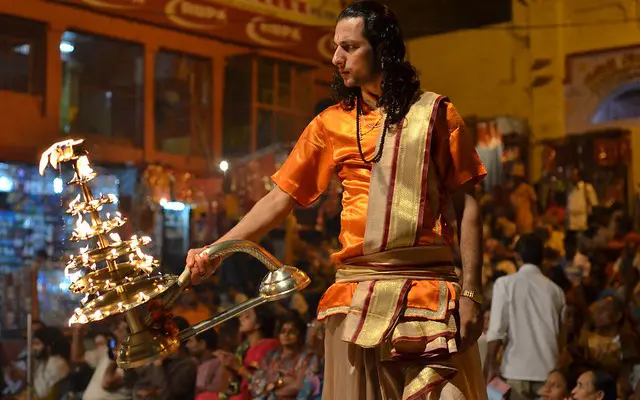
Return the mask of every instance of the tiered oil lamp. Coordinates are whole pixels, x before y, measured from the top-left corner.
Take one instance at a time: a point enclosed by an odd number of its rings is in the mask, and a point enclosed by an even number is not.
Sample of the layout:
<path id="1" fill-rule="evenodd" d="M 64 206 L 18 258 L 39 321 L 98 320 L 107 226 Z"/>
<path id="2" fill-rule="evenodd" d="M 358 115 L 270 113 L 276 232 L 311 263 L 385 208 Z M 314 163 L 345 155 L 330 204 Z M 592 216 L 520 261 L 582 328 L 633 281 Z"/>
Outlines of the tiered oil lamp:
<path id="1" fill-rule="evenodd" d="M 65 274 L 72 282 L 69 288 L 73 293 L 86 294 L 84 299 L 69 320 L 69 324 L 84 324 L 97 321 L 118 314 L 124 314 L 129 326 L 130 336 L 117 353 L 117 363 L 122 368 L 134 368 L 166 356 L 179 348 L 181 341 L 228 320 L 247 310 L 263 303 L 287 297 L 297 290 L 303 290 L 310 282 L 308 276 L 294 267 L 283 265 L 263 248 L 249 241 L 230 241 L 211 246 L 205 250 L 206 256 L 222 258 L 236 252 L 248 253 L 263 263 L 270 270 L 261 283 L 258 296 L 183 331 L 178 332 L 154 320 L 145 305 L 152 301 L 152 307 L 169 308 L 190 283 L 190 271 L 186 269 L 180 276 L 163 274 L 156 270 L 160 263 L 141 249 L 152 241 L 150 237 L 134 237 L 123 241 L 115 231 L 127 222 L 118 212 L 113 216 L 106 213 L 103 218 L 101 211 L 106 204 L 117 204 L 117 197 L 112 194 L 94 196 L 89 184 L 97 176 L 90 165 L 86 149 L 82 146 L 83 140 L 71 139 L 54 144 L 41 155 L 39 170 L 42 175 L 49 164 L 54 168 L 64 164 L 70 164 L 75 172 L 74 177 L 68 184 L 78 186 L 81 193 L 69 204 L 67 212 L 77 220 L 71 238 L 75 242 L 91 242 L 80 250 L 79 254 L 71 255 L 65 269 Z"/>

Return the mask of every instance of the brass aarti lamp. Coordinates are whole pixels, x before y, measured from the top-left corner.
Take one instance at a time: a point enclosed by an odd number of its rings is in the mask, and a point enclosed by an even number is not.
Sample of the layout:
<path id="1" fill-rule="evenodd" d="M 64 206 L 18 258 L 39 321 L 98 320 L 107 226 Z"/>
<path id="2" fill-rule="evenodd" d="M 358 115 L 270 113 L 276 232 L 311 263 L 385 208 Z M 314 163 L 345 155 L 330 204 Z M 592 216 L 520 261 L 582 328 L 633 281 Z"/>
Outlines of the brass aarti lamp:
<path id="1" fill-rule="evenodd" d="M 246 241 L 230 241 L 214 245 L 204 250 L 209 257 L 224 257 L 236 252 L 248 253 L 263 263 L 269 271 L 260 284 L 258 296 L 176 334 L 160 327 L 155 326 L 144 305 L 155 299 L 159 299 L 164 307 L 170 307 L 190 282 L 190 271 L 186 268 L 180 276 L 163 274 L 156 270 L 160 263 L 141 249 L 152 241 L 150 237 L 134 237 L 123 241 L 115 231 L 128 221 L 119 213 L 102 216 L 101 212 L 105 204 L 117 204 L 117 197 L 112 194 L 94 196 L 89 184 L 97 175 L 90 166 L 87 150 L 82 146 L 83 140 L 71 139 L 56 143 L 41 155 L 39 170 L 42 175 L 49 164 L 54 168 L 67 163 L 71 165 L 76 174 L 68 184 L 78 186 L 81 192 L 68 206 L 67 212 L 77 219 L 70 241 L 90 243 L 78 253 L 71 256 L 65 268 L 65 274 L 72 282 L 69 288 L 73 293 L 81 293 L 86 295 L 81 304 L 70 318 L 69 324 L 84 324 L 97 321 L 118 314 L 124 314 L 130 328 L 130 335 L 117 354 L 117 365 L 122 368 L 133 368 L 147 364 L 178 349 L 180 342 L 233 318 L 245 311 L 264 303 L 284 298 L 309 285 L 310 280 L 307 275 L 295 267 L 283 265 L 274 257 L 257 244 Z"/>

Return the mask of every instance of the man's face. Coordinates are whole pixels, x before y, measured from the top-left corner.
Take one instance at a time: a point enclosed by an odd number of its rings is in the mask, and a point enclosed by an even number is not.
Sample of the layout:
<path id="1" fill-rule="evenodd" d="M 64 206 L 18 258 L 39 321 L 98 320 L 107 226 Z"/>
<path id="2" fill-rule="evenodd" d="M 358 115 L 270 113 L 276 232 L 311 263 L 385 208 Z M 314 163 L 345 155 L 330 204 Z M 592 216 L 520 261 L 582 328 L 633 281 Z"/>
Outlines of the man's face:
<path id="1" fill-rule="evenodd" d="M 373 50 L 369 42 L 364 36 L 364 20 L 361 18 L 346 18 L 341 20 L 337 23 L 334 36 L 334 40 L 336 47 L 332 61 L 347 87 L 359 87 L 376 82 L 379 75 L 375 70 L 373 56 Z"/>
<path id="2" fill-rule="evenodd" d="M 37 338 L 33 338 L 32 343 L 32 348 L 33 356 L 37 359 L 41 359 L 39 360 L 45 359 L 48 355 L 47 349 L 46 348 L 42 342 Z"/>
<path id="3" fill-rule="evenodd" d="M 578 169 L 577 168 L 573 168 L 570 173 L 570 178 L 572 182 L 577 183 L 580 181 L 580 173 Z"/>
<path id="4" fill-rule="evenodd" d="M 185 344 L 188 351 L 191 356 L 196 357 L 200 357 L 204 351 L 205 349 L 204 342 L 202 341 L 198 341 L 196 337 L 191 337 Z"/>

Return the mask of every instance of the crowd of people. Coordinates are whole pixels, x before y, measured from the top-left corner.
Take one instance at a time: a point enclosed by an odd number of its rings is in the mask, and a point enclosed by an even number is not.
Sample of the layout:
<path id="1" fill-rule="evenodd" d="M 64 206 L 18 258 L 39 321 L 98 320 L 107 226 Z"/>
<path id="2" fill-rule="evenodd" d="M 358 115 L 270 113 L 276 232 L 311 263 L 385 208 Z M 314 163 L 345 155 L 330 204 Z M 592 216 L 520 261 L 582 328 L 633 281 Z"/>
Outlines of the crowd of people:
<path id="1" fill-rule="evenodd" d="M 640 256 L 640 236 L 623 204 L 600 205 L 593 189 L 574 171 L 565 185 L 550 189 L 532 185 L 516 173 L 503 189 L 485 192 L 480 186 L 478 196 L 484 211 L 484 265 L 483 269 L 485 330 L 479 341 L 488 392 L 511 391 L 511 399 L 619 399 L 640 398 Z M 288 258 L 312 276 L 313 285 L 294 297 L 253 309 L 233 320 L 182 343 L 180 351 L 146 366 L 123 372 L 114 362 L 117 349 L 127 336 L 126 321 L 118 320 L 87 326 L 74 326 L 66 336 L 60 328 L 34 323 L 32 392 L 35 399 L 182 399 L 212 400 L 217 399 L 321 399 L 323 379 L 324 323 L 315 319 L 315 308 L 336 271 L 328 255 L 337 247 L 339 204 L 331 195 L 310 209 L 298 209 L 292 214 L 295 239 L 286 241 Z M 240 280 L 218 275 L 186 292 L 172 309 L 174 321 L 180 330 L 246 300 L 256 292 L 257 285 L 250 279 L 243 286 Z M 26 352 L 4 367 L 3 399 L 25 398 Z M 272 240 L 262 243 L 268 248 L 278 247 Z M 549 197 L 542 203 L 541 193 Z M 247 258 L 235 262 L 245 265 Z"/>

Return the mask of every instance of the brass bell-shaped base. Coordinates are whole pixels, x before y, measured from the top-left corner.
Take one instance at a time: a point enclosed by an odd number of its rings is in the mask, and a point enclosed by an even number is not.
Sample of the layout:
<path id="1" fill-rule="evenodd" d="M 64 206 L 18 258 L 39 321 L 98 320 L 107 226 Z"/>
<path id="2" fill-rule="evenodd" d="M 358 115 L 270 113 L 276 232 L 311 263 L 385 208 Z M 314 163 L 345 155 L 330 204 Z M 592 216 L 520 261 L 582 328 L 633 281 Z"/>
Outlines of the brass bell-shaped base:
<path id="1" fill-rule="evenodd" d="M 180 341 L 176 338 L 155 330 L 147 329 L 131 334 L 125 343 L 121 346 L 117 355 L 117 366 L 123 369 L 137 368 L 152 363 L 153 361 L 167 357 L 169 354 L 178 350 L 180 346 Z"/>
<path id="2" fill-rule="evenodd" d="M 283 265 L 283 266 L 274 271 L 270 271 L 264 278 L 261 283 L 259 289 L 259 295 L 269 301 L 275 301 L 290 296 L 296 291 L 300 291 L 307 287 L 311 282 L 309 277 L 303 272 L 297 268 L 291 266 Z"/>

